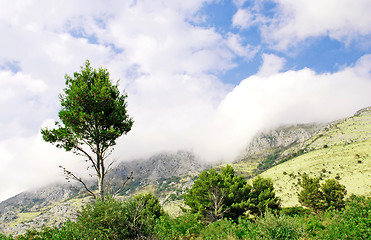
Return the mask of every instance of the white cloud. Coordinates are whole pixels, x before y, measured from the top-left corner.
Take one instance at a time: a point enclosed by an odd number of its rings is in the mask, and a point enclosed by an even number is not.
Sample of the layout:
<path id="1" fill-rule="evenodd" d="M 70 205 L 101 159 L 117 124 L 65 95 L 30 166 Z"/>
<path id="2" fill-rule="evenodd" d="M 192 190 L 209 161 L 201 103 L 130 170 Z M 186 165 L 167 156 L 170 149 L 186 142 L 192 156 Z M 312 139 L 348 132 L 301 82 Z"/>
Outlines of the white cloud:
<path id="1" fill-rule="evenodd" d="M 300 0 L 275 0 L 276 5 L 274 18 L 269 23 L 262 28 L 263 35 L 270 44 L 278 49 L 284 50 L 310 37 L 327 36 L 340 41 L 347 43 L 351 41 L 355 41 L 362 36 L 369 36 L 371 33 L 371 14 L 371 2 L 367 0 L 348 1 L 348 0 L 337 1 L 329 0 L 316 0 L 312 1 Z"/>
<path id="2" fill-rule="evenodd" d="M 281 58 L 273 54 L 264 54 L 262 55 L 263 63 L 259 70 L 257 74 L 258 76 L 265 77 L 278 73 L 283 68 L 285 63 L 285 59 L 283 58 Z"/>
<path id="3" fill-rule="evenodd" d="M 238 7 L 240 7 L 244 5 L 246 1 L 247 2 L 249 0 L 233 0 L 233 3 Z"/>
<path id="4" fill-rule="evenodd" d="M 197 149 L 205 158 L 212 159 L 222 158 L 232 160 L 245 147 L 249 140 L 260 130 L 284 124 L 315 122 L 327 122 L 349 116 L 361 108 L 371 106 L 371 55 L 366 55 L 359 60 L 355 66 L 346 68 L 336 73 L 331 73 L 318 74 L 307 68 L 300 70 L 271 74 L 267 76 L 252 76 L 244 80 L 227 95 L 218 108 L 215 117 L 207 125 L 205 134 L 197 138 L 196 145 Z M 277 66 L 273 65 L 273 69 L 277 70 Z"/>
<path id="5" fill-rule="evenodd" d="M 252 59 L 257 53 L 259 49 L 259 47 L 254 47 L 248 44 L 244 45 L 243 45 L 241 37 L 239 35 L 231 33 L 230 33 L 226 36 L 228 36 L 227 41 L 227 45 L 237 56 L 241 56 L 246 58 L 247 59 Z"/>
<path id="6" fill-rule="evenodd" d="M 242 28 L 240 29 L 245 29 L 249 28 L 254 22 L 252 13 L 249 10 L 240 8 L 242 9 L 238 9 L 238 10 L 235 14 L 232 19 L 232 26 Z"/>

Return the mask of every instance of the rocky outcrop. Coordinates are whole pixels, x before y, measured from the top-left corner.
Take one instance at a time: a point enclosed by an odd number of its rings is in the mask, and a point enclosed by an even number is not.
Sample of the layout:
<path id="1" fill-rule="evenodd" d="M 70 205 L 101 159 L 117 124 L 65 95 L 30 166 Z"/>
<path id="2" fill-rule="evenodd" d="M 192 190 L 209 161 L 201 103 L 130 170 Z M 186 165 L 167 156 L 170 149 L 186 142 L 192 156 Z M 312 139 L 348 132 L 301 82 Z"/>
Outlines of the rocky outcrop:
<path id="1" fill-rule="evenodd" d="M 269 130 L 259 134 L 255 137 L 251 141 L 240 155 L 238 160 L 246 160 L 250 158 L 256 158 L 262 155 L 268 155 L 277 150 L 283 151 L 288 148 L 294 145 L 298 145 L 299 147 L 307 140 L 323 129 L 325 125 L 323 124 L 312 123 L 310 124 L 301 124 L 286 126 L 282 126 L 276 129 Z"/>

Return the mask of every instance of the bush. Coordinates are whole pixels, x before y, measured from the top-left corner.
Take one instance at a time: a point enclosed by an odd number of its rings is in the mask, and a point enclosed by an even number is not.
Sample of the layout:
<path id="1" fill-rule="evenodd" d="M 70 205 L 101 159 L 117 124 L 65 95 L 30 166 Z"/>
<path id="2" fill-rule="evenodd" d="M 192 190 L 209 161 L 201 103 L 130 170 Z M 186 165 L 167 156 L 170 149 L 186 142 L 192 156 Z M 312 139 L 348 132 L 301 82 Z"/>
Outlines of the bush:
<path id="1" fill-rule="evenodd" d="M 167 215 L 161 216 L 158 220 L 157 218 L 156 224 L 154 230 L 155 234 L 158 238 L 163 240 L 182 239 L 191 239 L 197 237 L 202 229 L 205 227 L 205 223 L 199 218 L 201 217 L 194 214 L 187 213 L 174 218 Z"/>
<path id="2" fill-rule="evenodd" d="M 267 211 L 264 216 L 260 217 L 256 220 L 256 229 L 254 234 L 258 236 L 252 236 L 251 240 L 252 239 L 299 239 L 304 237 L 306 233 L 305 232 L 305 224 L 300 217 L 291 217 L 283 214 L 279 215 L 275 215 Z"/>
<path id="3" fill-rule="evenodd" d="M 286 207 L 281 209 L 281 213 L 289 216 L 298 216 L 296 215 L 302 216 L 306 215 L 310 213 L 310 210 L 302 207 Z"/>
<path id="4" fill-rule="evenodd" d="M 325 214 L 330 223 L 328 225 L 324 230 L 318 233 L 318 239 L 371 239 L 371 198 L 367 198 L 363 196 L 358 196 L 352 195 L 346 200 L 344 211 L 331 211 Z"/>
<path id="5" fill-rule="evenodd" d="M 237 229 L 237 225 L 233 221 L 225 219 L 221 219 L 208 225 L 207 227 L 202 230 L 200 234 L 200 238 L 205 240 L 222 239 L 236 239 L 237 237 L 236 233 Z"/>

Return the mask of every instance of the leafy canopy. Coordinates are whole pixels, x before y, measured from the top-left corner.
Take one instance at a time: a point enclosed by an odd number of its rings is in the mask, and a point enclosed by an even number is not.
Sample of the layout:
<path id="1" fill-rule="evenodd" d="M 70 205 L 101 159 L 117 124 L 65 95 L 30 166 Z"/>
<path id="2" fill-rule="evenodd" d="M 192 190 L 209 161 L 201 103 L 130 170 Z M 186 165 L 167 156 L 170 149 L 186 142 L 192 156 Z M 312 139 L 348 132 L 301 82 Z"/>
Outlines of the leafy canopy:
<path id="1" fill-rule="evenodd" d="M 213 169 L 200 173 L 199 177 L 194 183 L 191 189 L 189 189 L 184 198 L 187 205 L 191 208 L 191 212 L 195 213 L 199 213 L 212 222 L 224 217 L 234 219 L 238 219 L 238 217 L 248 212 L 257 215 L 264 213 L 267 208 L 275 209 L 279 208 L 280 203 L 278 198 L 275 195 L 272 181 L 258 176 L 253 182 L 253 186 L 249 185 L 243 175 L 235 175 L 234 169 L 229 165 L 221 169 L 220 173 Z"/>
<path id="2" fill-rule="evenodd" d="M 307 174 L 303 174 L 301 184 L 302 189 L 298 196 L 299 203 L 306 207 L 310 208 L 316 212 L 323 210 L 327 210 L 333 208 L 338 210 L 342 209 L 345 205 L 344 198 L 347 192 L 344 185 L 340 184 L 337 180 L 333 179 L 328 179 L 322 184 L 320 184 L 320 178 L 310 178 Z"/>
<path id="3" fill-rule="evenodd" d="M 63 148 L 68 151 L 79 148 L 81 145 L 85 144 L 92 148 L 93 152 L 103 152 L 115 144 L 115 140 L 123 134 L 127 134 L 130 131 L 134 121 L 128 116 L 127 111 L 126 94 L 120 94 L 117 85 L 113 85 L 110 79 L 108 71 L 102 68 L 94 69 L 90 66 L 90 62 L 86 60 L 85 67 L 81 67 L 81 72 L 75 72 L 73 77 L 66 75 L 66 87 L 63 94 L 59 94 L 62 108 L 59 113 L 59 117 L 63 124 L 56 122 L 57 129 L 42 129 L 43 139 L 48 142 L 56 143 L 56 146 Z"/>

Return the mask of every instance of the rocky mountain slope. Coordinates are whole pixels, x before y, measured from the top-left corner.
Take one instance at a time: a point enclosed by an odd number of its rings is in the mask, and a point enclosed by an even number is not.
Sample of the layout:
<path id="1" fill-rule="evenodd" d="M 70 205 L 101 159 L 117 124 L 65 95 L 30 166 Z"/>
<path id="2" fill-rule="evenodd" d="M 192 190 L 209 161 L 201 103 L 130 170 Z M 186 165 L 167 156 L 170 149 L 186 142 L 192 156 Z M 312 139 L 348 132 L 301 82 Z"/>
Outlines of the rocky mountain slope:
<path id="1" fill-rule="evenodd" d="M 233 166 L 237 172 L 249 177 L 253 177 L 260 173 L 281 162 L 286 158 L 290 158 L 290 156 L 297 154 L 302 149 L 304 149 L 308 139 L 309 139 L 325 128 L 326 124 L 312 123 L 307 124 L 285 125 L 265 131 L 256 135 L 241 153 L 233 164 Z"/>

